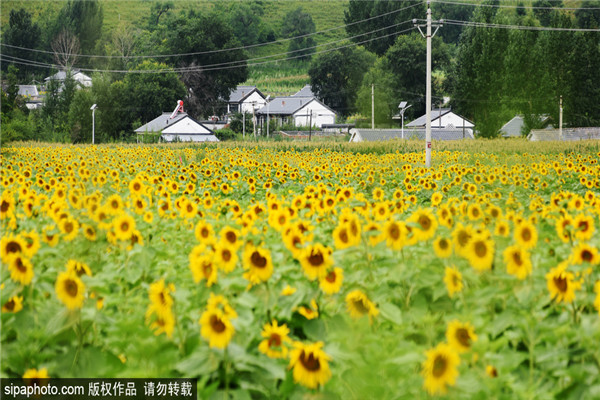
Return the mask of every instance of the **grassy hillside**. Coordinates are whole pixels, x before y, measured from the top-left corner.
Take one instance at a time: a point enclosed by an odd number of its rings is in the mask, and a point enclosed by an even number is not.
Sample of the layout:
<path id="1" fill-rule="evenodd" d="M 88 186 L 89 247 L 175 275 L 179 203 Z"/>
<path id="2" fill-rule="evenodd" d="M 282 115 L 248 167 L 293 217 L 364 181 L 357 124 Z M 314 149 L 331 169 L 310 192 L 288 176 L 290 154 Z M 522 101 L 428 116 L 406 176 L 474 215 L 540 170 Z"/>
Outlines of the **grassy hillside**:
<path id="1" fill-rule="evenodd" d="M 271 25 L 277 34 L 281 29 L 281 22 L 286 13 L 300 7 L 311 15 L 315 23 L 318 32 L 343 25 L 344 11 L 347 7 L 348 0 L 319 0 L 283 1 L 267 0 L 264 4 L 264 21 Z M 308 83 L 308 63 L 286 62 L 267 64 L 251 68 L 248 84 L 255 84 L 270 94 L 275 95 L 295 92 Z M 121 23 L 128 22 L 134 26 L 142 24 L 144 20 L 149 13 L 153 2 L 141 0 L 100 0 L 104 11 L 103 37 L 108 37 L 113 29 Z M 23 7 L 34 15 L 34 20 L 42 23 L 53 18 L 64 4 L 65 0 L 31 0 L 25 1 L 1 0 L 0 5 L 1 14 L 0 19 L 3 27 L 8 24 L 10 10 Z M 197 10 L 212 9 L 217 2 L 210 1 L 174 0 L 174 9 L 176 13 L 193 9 Z M 249 51 L 250 58 L 261 57 L 277 54 L 285 53 L 287 49 L 287 42 L 257 47 Z M 341 28 L 314 36 L 318 44 L 339 40 L 346 36 L 345 30 Z"/>

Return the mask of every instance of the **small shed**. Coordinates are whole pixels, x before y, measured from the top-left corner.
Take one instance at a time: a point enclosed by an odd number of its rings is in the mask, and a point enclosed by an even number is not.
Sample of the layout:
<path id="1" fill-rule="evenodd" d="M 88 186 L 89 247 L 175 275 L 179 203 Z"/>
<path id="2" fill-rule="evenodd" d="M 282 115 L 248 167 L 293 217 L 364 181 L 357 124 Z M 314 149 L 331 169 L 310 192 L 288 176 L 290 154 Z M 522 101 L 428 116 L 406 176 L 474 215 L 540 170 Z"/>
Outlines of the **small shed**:
<path id="1" fill-rule="evenodd" d="M 517 115 L 501 127 L 500 131 L 502 137 L 506 138 L 513 137 L 522 137 L 522 131 L 525 124 L 523 115 Z M 551 118 L 548 114 L 539 116 L 540 122 L 543 128 L 545 128 L 551 123 Z"/>
<path id="2" fill-rule="evenodd" d="M 350 142 L 376 141 L 399 140 L 409 139 L 424 140 L 426 135 L 425 129 L 404 129 L 404 133 L 401 129 L 368 129 L 356 128 L 350 130 Z M 472 139 L 474 138 L 472 129 L 465 129 L 441 128 L 441 129 L 431 129 L 432 140 L 455 140 Z"/>
<path id="3" fill-rule="evenodd" d="M 141 135 L 149 133 L 160 133 L 162 141 L 169 142 L 215 142 L 219 141 L 212 130 L 194 119 L 184 112 L 173 115 L 172 113 L 165 112 L 160 116 L 135 130 L 136 134 Z"/>

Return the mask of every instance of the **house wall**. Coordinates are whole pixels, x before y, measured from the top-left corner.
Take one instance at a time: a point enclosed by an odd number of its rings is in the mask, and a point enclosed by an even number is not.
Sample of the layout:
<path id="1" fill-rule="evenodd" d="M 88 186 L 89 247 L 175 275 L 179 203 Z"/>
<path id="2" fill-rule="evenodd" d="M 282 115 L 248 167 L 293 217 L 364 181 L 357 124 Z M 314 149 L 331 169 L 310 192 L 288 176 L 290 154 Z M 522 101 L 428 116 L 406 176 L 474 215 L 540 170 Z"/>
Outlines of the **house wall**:
<path id="1" fill-rule="evenodd" d="M 330 110 L 318 102 L 313 100 L 293 114 L 295 126 L 309 126 L 310 122 L 310 115 L 312 111 L 312 126 L 320 127 L 324 124 L 331 124 L 335 123 L 335 113 Z"/>
<path id="2" fill-rule="evenodd" d="M 211 131 L 199 124 L 198 124 L 187 117 L 169 126 L 162 130 L 162 134 L 211 134 Z"/>
<path id="3" fill-rule="evenodd" d="M 220 141 L 213 135 L 168 135 L 162 134 L 162 139 L 167 142 L 177 142 L 175 141 L 184 142 L 215 142 Z"/>
<path id="4" fill-rule="evenodd" d="M 259 93 L 254 92 L 244 100 L 239 106 L 239 112 L 245 112 L 251 114 L 253 112 L 253 102 L 257 102 L 254 105 L 257 109 L 261 108 L 266 105 L 266 101 Z"/>
<path id="5" fill-rule="evenodd" d="M 434 121 L 432 121 L 432 128 L 440 127 L 440 121 L 441 123 L 441 127 L 444 128 L 451 124 L 453 126 L 456 128 L 463 128 L 463 123 L 466 128 L 472 128 L 473 124 L 465 120 L 461 117 L 451 112 L 442 116 L 441 119 L 437 119 Z"/>

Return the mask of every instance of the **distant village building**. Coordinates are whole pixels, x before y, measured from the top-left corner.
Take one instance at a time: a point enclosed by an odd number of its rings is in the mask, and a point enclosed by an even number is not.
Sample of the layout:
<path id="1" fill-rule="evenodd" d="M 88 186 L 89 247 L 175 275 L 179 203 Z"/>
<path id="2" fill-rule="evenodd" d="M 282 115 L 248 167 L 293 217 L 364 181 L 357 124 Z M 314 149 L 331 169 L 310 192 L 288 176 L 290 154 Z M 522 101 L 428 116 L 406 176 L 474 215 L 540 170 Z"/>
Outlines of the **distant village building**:
<path id="1" fill-rule="evenodd" d="M 523 137 L 522 131 L 525 124 L 524 119 L 522 115 L 517 115 L 501 127 L 500 132 L 501 136 L 506 138 L 511 137 Z M 551 122 L 551 117 L 548 115 L 541 115 L 540 120 L 542 128 L 546 128 Z"/>
<path id="2" fill-rule="evenodd" d="M 563 128 L 561 137 L 559 129 L 549 129 L 533 130 L 528 134 L 527 139 L 530 141 L 567 141 L 590 140 L 600 140 L 600 127 L 586 127 L 582 128 Z"/>
<path id="3" fill-rule="evenodd" d="M 320 128 L 324 125 L 335 124 L 336 112 L 329 108 L 315 97 L 310 89 L 308 85 L 294 95 L 286 97 L 277 97 L 255 113 L 261 118 L 261 125 L 266 124 L 267 116 L 270 120 L 270 123 L 274 123 L 278 126 L 289 123 L 299 127 L 306 127 L 311 126 Z"/>
<path id="4" fill-rule="evenodd" d="M 71 72 L 71 78 L 76 81 L 79 85 L 79 87 L 92 87 L 92 78 L 84 74 L 78 69 L 72 69 Z M 59 90 L 60 92 L 65 81 L 67 78 L 67 71 L 61 70 L 55 74 L 46 78 L 45 79 L 46 85 L 52 81 L 57 81 L 61 83 Z"/>
<path id="5" fill-rule="evenodd" d="M 434 129 L 448 128 L 473 129 L 474 125 L 472 122 L 461 116 L 452 112 L 450 108 L 444 108 L 440 109 L 431 109 L 431 128 Z M 405 125 L 406 128 L 426 128 L 426 115 L 424 115 Z"/>
<path id="6" fill-rule="evenodd" d="M 405 128 L 403 133 L 401 129 L 369 129 L 355 128 L 350 130 L 350 138 L 349 142 L 365 142 L 395 140 L 406 140 L 410 139 L 425 140 L 425 128 L 420 128 L 416 129 L 412 128 Z M 473 129 L 441 128 L 431 130 L 432 140 L 437 140 L 441 141 L 452 140 L 473 139 Z"/>
<path id="7" fill-rule="evenodd" d="M 41 97 L 36 85 L 18 85 L 18 95 L 25 98 L 26 106 L 29 110 L 37 109 L 42 107 L 43 103 L 43 98 Z"/>
<path id="8" fill-rule="evenodd" d="M 183 111 L 183 104 L 181 101 L 177 108 L 171 113 L 165 112 L 160 116 L 136 129 L 135 132 L 138 136 L 151 133 L 155 134 L 160 133 L 162 140 L 166 142 L 215 142 L 219 141 L 212 130 L 201 123 L 195 120 Z"/>
<path id="9" fill-rule="evenodd" d="M 247 113 L 252 114 L 253 108 L 258 109 L 267 104 L 266 97 L 257 88 L 256 86 L 238 86 L 231 94 L 227 103 L 227 114 L 229 115 L 235 113 Z"/>

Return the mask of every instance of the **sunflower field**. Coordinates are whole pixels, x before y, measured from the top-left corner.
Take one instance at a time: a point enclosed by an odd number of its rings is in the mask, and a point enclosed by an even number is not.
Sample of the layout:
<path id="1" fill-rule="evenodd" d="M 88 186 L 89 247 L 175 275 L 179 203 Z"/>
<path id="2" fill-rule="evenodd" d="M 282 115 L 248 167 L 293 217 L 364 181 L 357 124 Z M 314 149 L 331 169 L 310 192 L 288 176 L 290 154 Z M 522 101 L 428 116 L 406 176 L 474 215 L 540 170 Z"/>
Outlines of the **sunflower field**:
<path id="1" fill-rule="evenodd" d="M 477 140 L 466 144 L 434 143 L 433 167 L 425 168 L 421 141 L 378 145 L 249 143 L 207 145 L 130 145 L 71 146 L 22 143 L 2 148 L 1 245 L 1 377 L 55 377 L 198 378 L 198 398 L 412 399 L 443 395 L 449 398 L 600 399 L 600 146 L 596 143 L 539 143 Z"/>

